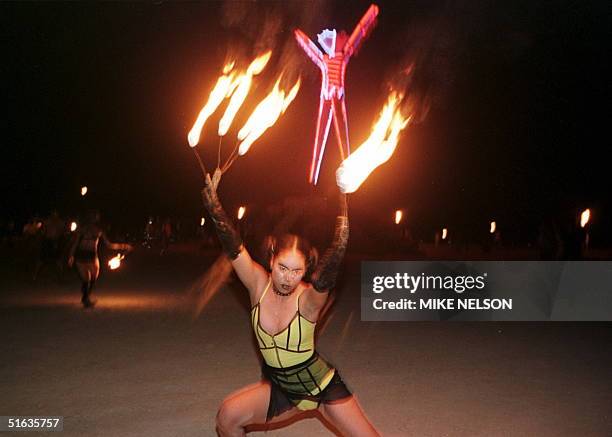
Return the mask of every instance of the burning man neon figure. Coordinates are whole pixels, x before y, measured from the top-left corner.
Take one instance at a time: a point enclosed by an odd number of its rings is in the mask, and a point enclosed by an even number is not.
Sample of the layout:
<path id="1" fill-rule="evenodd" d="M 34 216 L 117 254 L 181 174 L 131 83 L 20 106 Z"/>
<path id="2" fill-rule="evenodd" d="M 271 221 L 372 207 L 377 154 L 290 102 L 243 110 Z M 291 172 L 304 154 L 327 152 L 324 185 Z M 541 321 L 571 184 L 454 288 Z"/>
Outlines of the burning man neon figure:
<path id="1" fill-rule="evenodd" d="M 319 111 L 309 181 L 316 186 L 318 180 L 320 168 L 331 123 L 333 117 L 336 135 L 342 158 L 350 154 L 350 147 L 348 133 L 347 116 L 344 95 L 344 79 L 346 67 L 351 56 L 356 53 L 369 31 L 373 28 L 379 9 L 377 5 L 372 4 L 354 29 L 349 38 L 344 30 L 337 34 L 335 29 L 331 30 L 326 29 L 317 35 L 319 43 L 326 54 L 322 53 L 316 45 L 299 28 L 294 31 L 298 43 L 314 63 L 320 68 L 322 75 L 322 82 Z"/>

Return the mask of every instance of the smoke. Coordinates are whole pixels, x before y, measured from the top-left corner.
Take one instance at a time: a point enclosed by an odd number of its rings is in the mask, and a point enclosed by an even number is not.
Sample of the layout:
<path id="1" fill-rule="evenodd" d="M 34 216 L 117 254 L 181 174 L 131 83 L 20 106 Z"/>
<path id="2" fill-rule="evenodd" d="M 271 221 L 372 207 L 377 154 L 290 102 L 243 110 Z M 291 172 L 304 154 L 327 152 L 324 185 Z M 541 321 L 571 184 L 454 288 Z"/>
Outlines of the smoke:
<path id="1" fill-rule="evenodd" d="M 512 16 L 520 13 L 520 7 L 509 4 L 504 6 L 496 5 L 483 1 L 460 1 L 446 1 L 437 7 L 428 2 L 417 4 L 406 14 L 407 18 L 393 37 L 397 42 L 395 49 L 398 61 L 387 70 L 387 84 L 389 88 L 402 92 L 405 97 L 402 109 L 405 115 L 412 114 L 412 122 L 423 122 L 432 107 L 445 104 L 457 81 L 465 74 L 469 74 L 470 59 L 482 55 L 474 50 L 486 50 L 486 56 L 502 58 L 507 62 L 511 62 L 524 53 L 531 43 L 529 37 L 520 27 L 520 20 L 513 20 Z"/>
<path id="2" fill-rule="evenodd" d="M 228 0 L 223 5 L 221 11 L 221 24 L 230 31 L 232 40 L 228 52 L 228 59 L 245 59 L 254 57 L 268 50 L 273 50 L 273 59 L 277 66 L 277 73 L 274 80 L 282 73 L 281 88 L 287 90 L 292 87 L 300 76 L 319 73 L 307 61 L 294 39 L 293 32 L 294 28 L 300 28 L 306 31 L 311 29 L 315 20 L 320 21 L 322 12 L 326 12 L 325 1 L 319 0 L 304 2 L 240 2 Z"/>
<path id="3" fill-rule="evenodd" d="M 387 78 L 387 84 L 389 88 L 403 93 L 404 99 L 401 110 L 404 115 L 412 115 L 412 123 L 418 123 L 424 121 L 432 106 L 441 103 L 445 98 L 446 94 L 451 88 L 455 78 L 453 74 L 458 57 L 462 55 L 462 38 L 454 25 L 447 5 L 439 11 L 433 11 L 431 16 L 422 16 L 415 13 L 412 18 L 405 23 L 398 35 L 394 36 L 394 40 L 403 41 L 398 48 L 400 55 L 397 62 L 392 65 L 388 71 Z"/>

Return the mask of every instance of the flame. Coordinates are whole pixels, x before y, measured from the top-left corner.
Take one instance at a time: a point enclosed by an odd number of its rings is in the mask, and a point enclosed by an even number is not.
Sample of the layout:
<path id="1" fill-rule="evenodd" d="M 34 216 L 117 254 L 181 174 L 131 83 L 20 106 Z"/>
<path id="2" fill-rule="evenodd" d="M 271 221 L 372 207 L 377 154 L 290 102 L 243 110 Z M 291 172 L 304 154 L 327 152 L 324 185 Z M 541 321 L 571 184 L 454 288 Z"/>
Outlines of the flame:
<path id="1" fill-rule="evenodd" d="M 205 218 L 203 217 L 201 217 L 200 226 L 204 226 L 205 224 Z"/>
<path id="2" fill-rule="evenodd" d="M 271 93 L 260 102 L 238 134 L 238 140 L 242 141 L 239 148 L 239 155 L 241 156 L 248 152 L 251 145 L 270 127 L 276 122 L 280 115 L 284 113 L 299 91 L 301 80 L 299 78 L 286 96 L 284 91 L 279 89 L 279 86 L 281 78 L 279 77 Z"/>
<path id="3" fill-rule="evenodd" d="M 496 228 L 496 223 L 495 221 L 491 221 L 490 224 L 490 233 L 493 234 L 495 232 Z"/>
<path id="4" fill-rule="evenodd" d="M 396 210 L 395 215 L 395 224 L 399 224 L 401 221 L 403 216 L 403 212 L 400 210 Z"/>
<path id="5" fill-rule="evenodd" d="M 108 265 L 112 271 L 120 267 L 121 263 L 121 261 L 124 257 L 124 255 L 120 254 L 117 255 L 108 261 Z"/>
<path id="6" fill-rule="evenodd" d="M 241 220 L 244 216 L 246 209 L 244 206 L 240 206 L 238 210 L 237 216 L 238 220 Z"/>
<path id="7" fill-rule="evenodd" d="M 375 168 L 387 161 L 393 153 L 397 145 L 400 132 L 406 127 L 410 120 L 410 116 L 406 118 L 401 114 L 399 107 L 402 99 L 402 95 L 392 91 L 374 126 L 370 136 L 358 149 L 342 162 L 336 173 L 337 183 L 343 193 L 351 193 L 357 190 Z"/>
<path id="8" fill-rule="evenodd" d="M 235 64 L 235 61 L 231 61 L 224 66 L 223 70 L 223 74 L 227 75 L 233 68 Z"/>
<path id="9" fill-rule="evenodd" d="M 447 228 L 443 228 L 442 233 L 442 238 L 443 240 L 447 238 L 448 232 Z"/>
<path id="10" fill-rule="evenodd" d="M 580 225 L 583 229 L 589 221 L 590 219 L 590 209 L 586 208 L 581 214 L 581 215 Z"/>
<path id="11" fill-rule="evenodd" d="M 87 186 L 83 186 L 81 189 L 81 196 L 85 196 L 88 190 L 88 187 Z"/>
<path id="12" fill-rule="evenodd" d="M 78 227 L 76 222 L 72 222 L 70 226 L 70 228 L 71 232 L 72 232 L 76 231 L 77 227 Z"/>
<path id="13" fill-rule="evenodd" d="M 210 94 L 207 102 L 200 112 L 197 119 L 188 135 L 188 140 L 190 147 L 195 147 L 199 142 L 201 132 L 205 122 L 214 112 L 223 100 L 231 95 L 238 84 L 238 82 L 235 78 L 235 72 L 232 72 L 234 63 L 232 62 L 224 66 L 223 75 L 218 78 L 217 82 Z"/>
<path id="14" fill-rule="evenodd" d="M 224 114 L 219 123 L 218 135 L 223 136 L 226 134 L 230 127 L 237 112 L 243 103 L 251 87 L 253 76 L 259 74 L 265 67 L 271 56 L 272 52 L 268 51 L 254 60 L 247 69 L 246 73 L 239 75 L 235 80 L 238 85 L 235 91 L 233 94 Z"/>

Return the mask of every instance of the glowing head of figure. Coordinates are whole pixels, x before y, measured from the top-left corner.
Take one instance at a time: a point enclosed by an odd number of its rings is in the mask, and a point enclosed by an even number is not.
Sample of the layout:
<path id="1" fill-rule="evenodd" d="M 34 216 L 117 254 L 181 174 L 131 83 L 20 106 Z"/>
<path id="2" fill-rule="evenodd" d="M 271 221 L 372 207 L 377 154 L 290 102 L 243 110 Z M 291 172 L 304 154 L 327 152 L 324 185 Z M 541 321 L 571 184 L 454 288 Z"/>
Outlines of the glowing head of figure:
<path id="1" fill-rule="evenodd" d="M 335 54 L 336 46 L 336 40 L 337 34 L 335 29 L 330 30 L 326 29 L 317 35 L 318 41 L 323 49 L 329 56 L 333 58 Z"/>
<path id="2" fill-rule="evenodd" d="M 310 272 L 317 262 L 317 251 L 304 239 L 296 235 L 290 234 L 286 234 L 280 237 L 269 237 L 266 241 L 266 249 L 268 255 L 273 287 L 281 293 L 286 294 L 291 293 Z"/>

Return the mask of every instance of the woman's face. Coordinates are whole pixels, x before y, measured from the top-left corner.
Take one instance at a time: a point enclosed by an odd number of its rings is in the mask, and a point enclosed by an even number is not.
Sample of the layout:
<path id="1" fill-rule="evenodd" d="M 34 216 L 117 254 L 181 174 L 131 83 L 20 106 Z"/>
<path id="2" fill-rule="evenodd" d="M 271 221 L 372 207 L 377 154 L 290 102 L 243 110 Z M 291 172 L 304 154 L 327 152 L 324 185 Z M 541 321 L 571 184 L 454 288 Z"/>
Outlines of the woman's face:
<path id="1" fill-rule="evenodd" d="M 306 261 L 304 256 L 300 251 L 287 249 L 283 251 L 272 259 L 272 278 L 273 284 L 278 291 L 285 294 L 294 290 L 300 283 L 306 271 Z"/>

